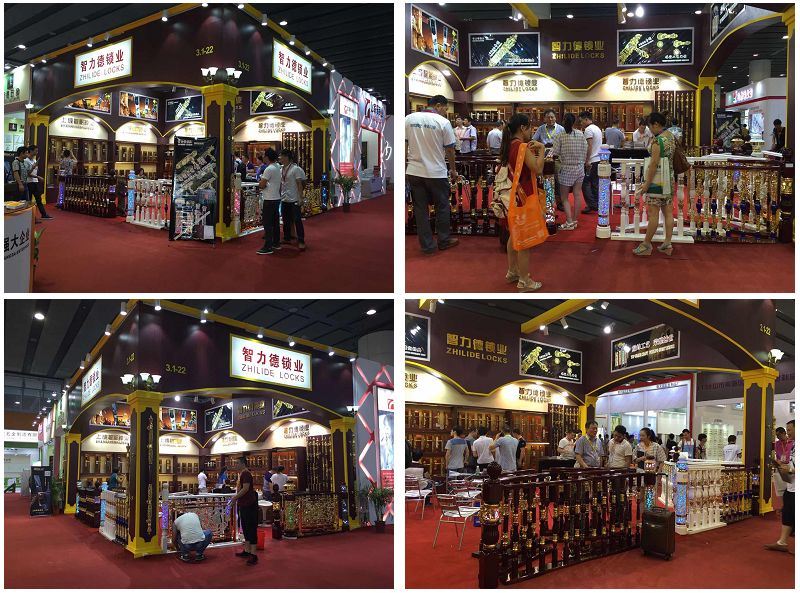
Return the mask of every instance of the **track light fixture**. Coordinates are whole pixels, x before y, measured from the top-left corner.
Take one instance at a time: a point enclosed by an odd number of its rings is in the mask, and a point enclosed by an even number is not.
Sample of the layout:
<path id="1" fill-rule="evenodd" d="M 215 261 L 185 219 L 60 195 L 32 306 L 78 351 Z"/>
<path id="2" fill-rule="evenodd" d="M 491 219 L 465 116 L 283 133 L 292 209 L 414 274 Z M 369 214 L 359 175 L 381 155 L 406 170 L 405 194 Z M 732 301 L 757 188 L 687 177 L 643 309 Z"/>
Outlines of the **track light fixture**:
<path id="1" fill-rule="evenodd" d="M 562 317 L 560 321 L 560 322 L 562 326 L 565 330 L 569 328 L 569 326 L 565 317 Z"/>

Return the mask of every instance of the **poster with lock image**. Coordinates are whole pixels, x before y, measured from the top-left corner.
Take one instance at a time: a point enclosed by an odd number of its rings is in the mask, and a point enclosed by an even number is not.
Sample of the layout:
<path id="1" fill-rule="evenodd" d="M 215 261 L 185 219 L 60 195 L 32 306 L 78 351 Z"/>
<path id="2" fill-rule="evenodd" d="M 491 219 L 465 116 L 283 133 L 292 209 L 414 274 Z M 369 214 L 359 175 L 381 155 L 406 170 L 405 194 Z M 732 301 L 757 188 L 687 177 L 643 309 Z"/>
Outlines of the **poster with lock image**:
<path id="1" fill-rule="evenodd" d="M 170 223 L 169 240 L 193 240 L 214 242 L 217 201 L 217 138 L 201 138 L 175 137 L 174 152 L 175 165 L 173 175 L 173 199 L 170 214 Z"/>
<path id="2" fill-rule="evenodd" d="M 549 344 L 545 344 L 521 338 L 520 343 L 520 375 L 550 380 L 582 384 L 582 352 Z"/>

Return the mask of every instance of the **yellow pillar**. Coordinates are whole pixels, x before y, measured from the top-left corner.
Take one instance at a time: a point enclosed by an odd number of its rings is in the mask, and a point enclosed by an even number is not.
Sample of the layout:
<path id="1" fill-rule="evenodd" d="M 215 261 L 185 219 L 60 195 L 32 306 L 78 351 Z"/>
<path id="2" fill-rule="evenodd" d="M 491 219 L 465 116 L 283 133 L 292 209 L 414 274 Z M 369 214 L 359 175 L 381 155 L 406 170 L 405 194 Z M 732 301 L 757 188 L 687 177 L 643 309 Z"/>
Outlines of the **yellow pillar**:
<path id="1" fill-rule="evenodd" d="M 788 148 L 794 149 L 794 138 L 792 131 L 794 127 L 794 80 L 795 76 L 794 71 L 794 41 L 795 6 L 792 4 L 786 11 L 782 13 L 782 21 L 787 27 L 787 71 L 786 75 L 787 91 L 787 104 L 785 132 L 786 144 Z"/>
<path id="2" fill-rule="evenodd" d="M 744 411 L 742 448 L 742 460 L 747 468 L 759 465 L 759 494 L 758 498 L 759 512 L 763 514 L 772 510 L 771 498 L 771 467 L 768 457 L 770 452 L 767 448 L 767 442 L 772 440 L 774 418 L 773 413 L 775 383 L 779 374 L 776 368 L 763 367 L 759 369 L 740 372 L 743 382 Z"/>
<path id="3" fill-rule="evenodd" d="M 29 145 L 36 145 L 38 148 L 39 165 L 38 170 L 40 175 L 47 180 L 47 176 L 49 152 L 49 130 L 50 116 L 38 114 L 30 114 L 28 118 L 30 134 L 29 141 Z M 47 186 L 45 181 L 42 190 L 42 202 L 46 203 Z"/>
<path id="4" fill-rule="evenodd" d="M 80 456 L 81 434 L 69 433 L 65 435 L 66 451 L 65 484 L 65 501 L 64 514 L 75 514 L 77 509 L 77 484 L 80 479 L 80 475 L 81 463 Z"/>
<path id="5" fill-rule="evenodd" d="M 342 418 L 330 420 L 332 451 L 333 479 L 333 487 L 335 492 L 339 492 L 339 488 L 343 484 L 347 486 L 349 523 L 351 530 L 361 526 L 355 498 L 355 467 L 351 466 L 350 459 L 354 457 L 353 445 L 355 436 L 355 417 L 342 417 Z"/>
<path id="6" fill-rule="evenodd" d="M 158 475 L 157 465 L 159 453 L 159 433 L 160 419 L 159 410 L 163 397 L 161 393 L 139 390 L 130 394 L 127 400 L 131 410 L 131 438 L 128 483 L 128 490 L 130 514 L 128 543 L 126 547 L 137 558 L 144 556 L 163 553 L 159 538 L 159 522 L 158 518 L 159 500 Z"/>
<path id="7" fill-rule="evenodd" d="M 232 172 L 232 158 L 235 103 L 238 92 L 238 88 L 225 84 L 213 84 L 202 88 L 205 106 L 206 132 L 208 136 L 218 138 L 218 186 L 217 190 L 218 200 L 218 219 L 216 225 L 216 236 L 225 240 L 236 237 L 231 201 L 232 196 L 230 178 Z"/>
<path id="8" fill-rule="evenodd" d="M 710 135 L 713 140 L 714 110 L 714 100 L 713 96 L 715 83 L 718 77 L 713 76 L 711 77 L 699 77 L 698 84 L 695 95 L 695 146 L 701 146 L 701 140 L 700 136 L 701 132 L 701 120 L 705 115 L 702 109 L 702 91 L 705 89 L 710 89 L 711 95 L 710 114 L 708 115 L 710 123 Z"/>
<path id="9" fill-rule="evenodd" d="M 586 432 L 585 427 L 586 423 L 589 419 L 588 408 L 592 406 L 592 413 L 591 417 L 594 421 L 596 412 L 596 408 L 598 397 L 596 396 L 585 396 L 585 402 L 579 409 L 579 426 L 573 427 L 581 430 L 584 435 Z"/>

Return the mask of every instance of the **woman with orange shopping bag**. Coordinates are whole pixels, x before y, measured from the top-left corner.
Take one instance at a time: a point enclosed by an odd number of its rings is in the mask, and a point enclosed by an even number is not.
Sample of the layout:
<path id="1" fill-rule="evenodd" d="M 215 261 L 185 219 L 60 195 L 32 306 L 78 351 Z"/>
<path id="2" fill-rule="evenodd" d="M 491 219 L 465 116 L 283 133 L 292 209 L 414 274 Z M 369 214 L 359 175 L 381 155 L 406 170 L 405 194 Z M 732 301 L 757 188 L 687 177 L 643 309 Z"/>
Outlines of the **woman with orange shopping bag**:
<path id="1" fill-rule="evenodd" d="M 529 118 L 526 114 L 517 113 L 512 116 L 504 130 L 500 154 L 501 168 L 505 167 L 507 176 L 511 178 L 511 187 L 509 193 L 507 221 L 510 235 L 507 245 L 508 262 L 507 283 L 517 282 L 518 292 L 532 292 L 541 288 L 542 283 L 531 279 L 529 271 L 529 250 L 544 241 L 548 235 L 544 214 L 544 196 L 540 199 L 535 177 L 543 171 L 545 147 L 541 142 L 531 141 L 532 132 Z"/>

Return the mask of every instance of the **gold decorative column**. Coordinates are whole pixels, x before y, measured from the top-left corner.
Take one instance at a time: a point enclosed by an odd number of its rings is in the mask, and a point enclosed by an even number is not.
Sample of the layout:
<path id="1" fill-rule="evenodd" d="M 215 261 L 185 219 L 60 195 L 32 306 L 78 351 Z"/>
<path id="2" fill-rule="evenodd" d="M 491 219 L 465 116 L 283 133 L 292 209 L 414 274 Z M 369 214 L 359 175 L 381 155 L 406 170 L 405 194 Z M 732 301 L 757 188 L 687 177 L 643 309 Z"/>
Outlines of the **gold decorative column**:
<path id="1" fill-rule="evenodd" d="M 340 492 L 340 487 L 344 484 L 347 490 L 347 496 L 349 523 L 351 529 L 361 527 L 355 496 L 355 467 L 352 462 L 355 458 L 354 444 L 355 440 L 355 417 L 344 417 L 330 421 L 332 450 L 333 486 L 335 492 Z"/>
<path id="2" fill-rule="evenodd" d="M 130 452 L 128 481 L 129 513 L 129 532 L 127 548 L 136 558 L 144 556 L 163 553 L 159 538 L 159 521 L 158 517 L 159 497 L 158 469 L 160 416 L 159 410 L 163 397 L 161 393 L 139 390 L 128 395 L 127 402 L 131 407 Z"/>
<path id="3" fill-rule="evenodd" d="M 66 514 L 75 514 L 77 509 L 77 484 L 80 479 L 80 473 L 81 465 L 80 461 L 81 439 L 81 434 L 69 433 L 65 435 L 66 448 L 65 485 L 66 494 L 64 512 Z"/>
<path id="4" fill-rule="evenodd" d="M 742 460 L 747 468 L 759 467 L 758 500 L 759 512 L 763 514 L 772 510 L 771 499 L 771 466 L 769 461 L 770 445 L 773 439 L 773 415 L 775 383 L 779 373 L 775 368 L 764 367 L 754 370 L 742 371 L 744 406 L 744 432 L 741 445 L 742 453 Z"/>
<path id="5" fill-rule="evenodd" d="M 208 137 L 218 137 L 217 169 L 218 181 L 217 197 L 218 203 L 218 219 L 216 225 L 216 236 L 225 240 L 236 237 L 235 228 L 233 218 L 232 195 L 230 180 L 233 169 L 233 136 L 235 103 L 238 92 L 238 88 L 225 84 L 215 84 L 201 88 L 205 106 L 206 133 Z"/>
<path id="6" fill-rule="evenodd" d="M 49 152 L 49 131 L 50 115 L 31 114 L 28 116 L 29 128 L 29 145 L 36 145 L 38 148 L 39 164 L 38 171 L 41 176 L 47 179 L 47 175 Z M 45 181 L 42 191 L 42 202 L 46 204 L 47 185 Z"/>
<path id="7" fill-rule="evenodd" d="M 698 87 L 695 94 L 695 140 L 696 146 L 710 146 L 713 139 L 714 129 L 714 88 L 717 78 L 714 76 L 710 77 L 699 77 L 698 82 Z"/>

